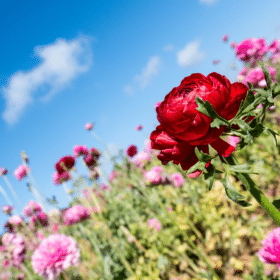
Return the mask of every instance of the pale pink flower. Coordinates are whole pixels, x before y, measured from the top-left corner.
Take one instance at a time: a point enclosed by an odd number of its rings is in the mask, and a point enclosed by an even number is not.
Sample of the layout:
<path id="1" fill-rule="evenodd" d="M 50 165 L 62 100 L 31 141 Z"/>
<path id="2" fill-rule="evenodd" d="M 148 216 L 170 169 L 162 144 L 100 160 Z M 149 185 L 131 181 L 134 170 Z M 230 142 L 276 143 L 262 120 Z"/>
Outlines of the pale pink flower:
<path id="1" fill-rule="evenodd" d="M 171 176 L 173 180 L 173 186 L 176 187 L 182 187 L 183 184 L 185 180 L 184 179 L 181 173 L 177 172 L 175 174 L 174 172 Z"/>
<path id="2" fill-rule="evenodd" d="M 87 208 L 81 205 L 74 205 L 65 211 L 64 218 L 65 224 L 68 225 L 74 224 L 86 219 L 90 217 L 90 210 Z"/>
<path id="3" fill-rule="evenodd" d="M 151 170 L 159 173 L 163 173 L 163 171 L 164 171 L 162 166 L 154 166 Z"/>
<path id="4" fill-rule="evenodd" d="M 231 146 L 236 147 L 238 142 L 240 142 L 240 138 L 237 136 L 229 136 L 227 139 L 227 141 Z"/>
<path id="5" fill-rule="evenodd" d="M 54 172 L 52 177 L 53 181 L 53 182 L 55 185 L 59 185 L 71 179 L 71 177 L 69 173 L 65 171 L 66 172 L 64 172 L 60 174 L 58 172 Z"/>
<path id="6" fill-rule="evenodd" d="M 75 145 L 73 149 L 73 153 L 74 157 L 78 157 L 84 155 L 84 156 L 88 155 L 88 150 L 86 146 L 84 145 Z"/>
<path id="7" fill-rule="evenodd" d="M 280 271 L 280 257 L 279 253 L 280 249 L 280 229 L 279 227 L 275 229 L 268 233 L 266 239 L 262 241 L 263 248 L 258 252 L 259 259 L 263 262 L 266 263 L 273 264 L 277 264 L 277 265 Z"/>
<path id="8" fill-rule="evenodd" d="M 9 205 L 3 205 L 2 208 L 2 210 L 5 214 L 10 215 L 14 208 L 13 206 Z"/>
<path id="9" fill-rule="evenodd" d="M 248 73 L 250 70 L 249 68 L 245 67 L 244 66 L 238 74 L 237 79 L 238 82 L 242 82 L 243 81 L 245 77 Z"/>
<path id="10" fill-rule="evenodd" d="M 8 172 L 8 170 L 6 168 L 0 167 L 0 176 L 6 175 Z"/>
<path id="11" fill-rule="evenodd" d="M 85 129 L 89 131 L 93 129 L 93 124 L 92 123 L 88 123 L 85 125 Z"/>
<path id="12" fill-rule="evenodd" d="M 25 167 L 24 165 L 20 165 L 14 172 L 14 174 L 17 180 L 20 181 L 25 177 L 26 177 L 27 173 L 30 172 L 30 167 Z"/>
<path id="13" fill-rule="evenodd" d="M 133 162 L 137 165 L 135 166 L 142 167 L 143 167 L 144 164 L 151 161 L 151 155 L 149 153 L 145 152 L 141 152 L 139 153 L 134 157 L 134 161 Z"/>
<path id="14" fill-rule="evenodd" d="M 23 209 L 25 215 L 29 217 L 32 215 L 37 213 L 38 212 L 42 211 L 42 208 L 40 204 L 34 201 L 29 201 L 27 205 L 24 209 L 24 211 Z"/>
<path id="15" fill-rule="evenodd" d="M 8 224 L 9 222 L 10 224 L 18 226 L 23 225 L 21 224 L 25 221 L 24 220 L 21 216 L 17 215 L 15 215 L 11 216 L 8 220 Z"/>
<path id="16" fill-rule="evenodd" d="M 60 273 L 71 266 L 77 266 L 79 263 L 80 254 L 80 250 L 77 243 L 74 239 L 63 234 L 53 234 L 47 238 L 42 241 L 32 256 L 31 259 L 32 266 L 35 272 L 44 277 L 51 280 L 57 279 Z"/>
<path id="17" fill-rule="evenodd" d="M 273 54 L 270 58 L 270 59 L 274 65 L 275 64 L 278 63 L 280 60 L 280 53 L 277 53 Z"/>
<path id="18" fill-rule="evenodd" d="M 223 43 L 224 42 L 227 42 L 229 37 L 227 36 L 229 35 L 224 35 L 222 38 Z"/>
<path id="19" fill-rule="evenodd" d="M 40 241 L 44 240 L 45 238 L 44 233 L 40 230 L 37 232 L 37 236 Z"/>
<path id="20" fill-rule="evenodd" d="M 169 213 L 173 212 L 173 210 L 171 206 L 170 205 L 167 209 Z"/>
<path id="21" fill-rule="evenodd" d="M 145 172 L 144 175 L 145 179 L 151 184 L 152 184 L 156 185 L 161 183 L 162 177 L 160 173 L 156 171 L 152 170 Z"/>
<path id="22" fill-rule="evenodd" d="M 161 223 L 155 218 L 151 218 L 153 219 L 149 219 L 148 222 L 148 226 L 149 228 L 153 228 L 157 230 L 159 232 L 161 228 Z"/>
<path id="23" fill-rule="evenodd" d="M 138 131 L 142 130 L 143 126 L 142 125 L 138 125 L 135 129 L 137 131 Z"/>

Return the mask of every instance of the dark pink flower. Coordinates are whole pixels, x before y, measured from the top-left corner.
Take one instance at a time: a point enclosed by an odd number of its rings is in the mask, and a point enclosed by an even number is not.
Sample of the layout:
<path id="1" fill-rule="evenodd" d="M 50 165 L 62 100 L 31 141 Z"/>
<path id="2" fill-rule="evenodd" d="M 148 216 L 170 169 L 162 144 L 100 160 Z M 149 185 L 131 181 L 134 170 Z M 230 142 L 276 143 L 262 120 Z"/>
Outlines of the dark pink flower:
<path id="1" fill-rule="evenodd" d="M 74 145 L 73 152 L 74 157 L 78 157 L 84 155 L 85 157 L 88 153 L 87 147 L 84 145 L 76 145 L 75 147 Z"/>
<path id="2" fill-rule="evenodd" d="M 229 35 L 224 35 L 222 38 L 223 43 L 224 42 L 227 42 L 229 37 L 227 36 Z"/>
<path id="3" fill-rule="evenodd" d="M 32 215 L 33 215 L 43 210 L 42 209 L 42 208 L 40 204 L 34 201 L 29 201 L 27 205 L 24 209 L 24 211 L 23 209 L 25 215 L 29 217 Z"/>
<path id="4" fill-rule="evenodd" d="M 72 156 L 64 156 L 55 164 L 55 168 L 59 174 L 61 174 L 67 171 L 69 172 L 74 166 L 75 164 L 75 158 Z"/>
<path id="5" fill-rule="evenodd" d="M 137 154 L 137 147 L 135 145 L 131 145 L 127 148 L 126 152 L 128 156 L 132 158 L 133 157 Z"/>
<path id="6" fill-rule="evenodd" d="M 138 125 L 135 129 L 137 131 L 138 131 L 142 130 L 143 126 L 142 125 Z"/>
<path id="7" fill-rule="evenodd" d="M 274 54 L 279 52 L 280 50 L 280 40 L 276 39 L 271 43 L 271 44 L 268 49 L 270 52 Z"/>
<path id="8" fill-rule="evenodd" d="M 87 208 L 81 205 L 74 205 L 65 211 L 64 218 L 65 224 L 68 225 L 74 224 L 86 219 L 90 217 L 90 210 Z"/>
<path id="9" fill-rule="evenodd" d="M 23 166 L 25 165 L 20 165 L 14 172 L 14 174 L 17 180 L 20 181 L 25 177 L 26 177 L 27 173 L 30 172 L 30 167 L 25 166 L 27 167 Z"/>

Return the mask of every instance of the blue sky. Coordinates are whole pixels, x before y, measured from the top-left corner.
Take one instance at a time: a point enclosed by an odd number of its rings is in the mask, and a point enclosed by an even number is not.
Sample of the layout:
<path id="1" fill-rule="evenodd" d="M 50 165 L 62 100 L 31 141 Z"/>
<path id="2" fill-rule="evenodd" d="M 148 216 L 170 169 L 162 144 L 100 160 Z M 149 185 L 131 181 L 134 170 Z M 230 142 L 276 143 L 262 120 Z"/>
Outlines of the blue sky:
<path id="1" fill-rule="evenodd" d="M 0 103 L 1 117 L 0 121 L 1 141 L 0 166 L 7 168 L 10 172 L 8 177 L 24 205 L 33 198 L 26 185 L 26 179 L 18 183 L 13 175 L 14 170 L 21 164 L 20 151 L 25 150 L 30 159 L 31 172 L 37 183 L 48 197 L 56 195 L 60 207 L 64 207 L 68 204 L 62 186 L 57 187 L 52 184 L 52 177 L 55 162 L 62 156 L 72 154 L 73 146 L 80 144 L 103 149 L 99 142 L 84 128 L 85 123 L 94 121 L 96 134 L 110 147 L 112 154 L 135 143 L 141 151 L 144 146 L 144 141 L 155 127 L 157 121 L 154 106 L 156 102 L 163 100 L 165 96 L 173 87 L 178 86 L 184 77 L 197 72 L 207 75 L 214 71 L 227 76 L 233 83 L 242 64 L 236 61 L 233 51 L 228 44 L 222 42 L 223 35 L 228 34 L 231 41 L 239 42 L 249 37 L 259 38 L 264 37 L 269 43 L 275 38 L 280 38 L 279 2 L 262 0 L 252 1 L 209 0 L 113 1 L 40 1 L 11 1 L 1 2 L 0 13 L 1 30 L 0 59 Z M 4 181 L 0 177 L 0 185 L 4 187 L 15 205 L 17 205 Z M 139 123 L 144 126 L 143 134 L 134 130 Z M 111 167 L 102 159 L 102 165 L 108 173 Z M 79 162 L 78 167 L 81 174 L 88 174 Z M 0 212 L 0 223 L 4 224 L 6 217 Z M 232 70 L 230 66 L 234 61 L 238 70 Z M 6 204 L 4 197 L 0 196 L 0 205 Z M 212 60 L 221 60 L 221 64 L 213 65 Z M 16 207 L 21 214 L 23 209 Z"/>

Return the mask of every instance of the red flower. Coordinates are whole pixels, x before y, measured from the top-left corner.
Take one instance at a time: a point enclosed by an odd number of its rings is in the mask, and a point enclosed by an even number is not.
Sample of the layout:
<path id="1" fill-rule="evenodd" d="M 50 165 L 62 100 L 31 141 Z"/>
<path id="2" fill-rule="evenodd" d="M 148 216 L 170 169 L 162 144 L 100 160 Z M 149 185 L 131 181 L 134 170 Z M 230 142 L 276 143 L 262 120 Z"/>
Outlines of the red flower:
<path id="1" fill-rule="evenodd" d="M 137 153 L 137 147 L 135 145 L 131 145 L 127 148 L 126 152 L 129 157 L 134 157 Z"/>
<path id="2" fill-rule="evenodd" d="M 227 78 L 217 73 L 213 72 L 206 77 L 204 75 L 197 73 L 183 79 L 180 85 L 176 87 L 167 95 L 162 103 L 156 108 L 158 121 L 161 123 L 150 135 L 152 149 L 156 149 L 161 151 L 157 158 L 165 165 L 172 160 L 176 164 L 180 164 L 183 170 L 187 170 L 198 161 L 194 151 L 196 146 L 205 153 L 208 153 L 208 144 L 218 151 L 217 152 L 223 156 L 228 156 L 233 152 L 235 148 L 219 138 L 226 127 L 222 126 L 219 129 L 210 127 L 211 118 L 196 110 L 197 106 L 195 99 L 196 95 L 204 101 L 208 100 L 218 114 L 227 120 L 232 119 L 236 114 L 239 108 L 241 101 L 245 99 L 248 89 L 247 87 L 240 83 L 235 83 L 231 84 Z M 191 175 L 197 177 L 201 172 Z"/>
<path id="3" fill-rule="evenodd" d="M 55 168 L 60 175 L 66 171 L 69 171 L 74 167 L 75 163 L 75 158 L 72 156 L 64 156 L 55 164 Z M 65 169 L 66 167 L 66 170 Z"/>

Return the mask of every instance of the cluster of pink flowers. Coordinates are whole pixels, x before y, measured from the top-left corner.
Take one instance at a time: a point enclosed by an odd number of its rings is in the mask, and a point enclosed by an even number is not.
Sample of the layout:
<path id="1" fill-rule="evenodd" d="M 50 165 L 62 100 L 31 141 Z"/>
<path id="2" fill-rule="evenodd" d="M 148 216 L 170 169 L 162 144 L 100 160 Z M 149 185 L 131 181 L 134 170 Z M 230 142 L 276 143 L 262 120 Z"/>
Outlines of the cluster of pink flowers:
<path id="1" fill-rule="evenodd" d="M 20 165 L 14 172 L 14 174 L 17 180 L 20 181 L 25 177 L 26 177 L 27 173 L 30 172 L 30 167 L 24 166 L 25 165 Z"/>
<path id="2" fill-rule="evenodd" d="M 155 229 L 159 232 L 161 228 L 161 224 L 156 218 L 152 218 L 148 220 L 148 226 L 151 230 L 153 228 Z"/>
<path id="3" fill-rule="evenodd" d="M 17 227 L 21 227 L 23 224 L 24 220 L 21 216 L 17 215 L 13 215 L 13 217 L 12 215 L 4 225 L 5 228 L 10 232 L 15 232 L 17 228 Z"/>
<path id="4" fill-rule="evenodd" d="M 74 205 L 65 211 L 64 218 L 65 224 L 68 225 L 74 224 L 86 219 L 90 217 L 90 210 L 87 208 L 81 205 Z"/>
<path id="5" fill-rule="evenodd" d="M 25 208 L 24 207 L 24 211 L 23 209 L 25 215 L 29 217 L 43 210 L 42 209 L 42 208 L 40 204 L 34 201 L 29 201 Z"/>
<path id="6" fill-rule="evenodd" d="M 128 156 L 132 158 L 133 157 L 137 154 L 137 147 L 135 145 L 131 145 L 127 148 L 126 152 Z"/>
<path id="7" fill-rule="evenodd" d="M 172 181 L 172 185 L 175 187 L 182 187 L 182 186 L 185 181 L 181 173 L 177 172 L 172 174 L 171 175 Z"/>
<path id="8" fill-rule="evenodd" d="M 9 205 L 3 205 L 2 208 L 3 213 L 7 214 L 5 215 L 10 215 L 14 208 L 13 206 Z"/>
<path id="9" fill-rule="evenodd" d="M 69 180 L 71 178 L 70 173 L 69 173 L 74 166 L 75 164 L 75 157 L 71 156 L 65 156 L 60 159 L 59 160 L 55 165 L 56 172 L 52 176 L 54 184 L 57 185 Z"/>
<path id="10" fill-rule="evenodd" d="M 88 152 L 88 153 L 83 159 L 86 165 L 90 170 L 94 170 L 95 169 L 97 165 L 97 161 L 101 155 L 101 153 L 95 148 L 91 148 Z"/>
<path id="11" fill-rule="evenodd" d="M 20 264 L 23 263 L 26 257 L 26 245 L 22 236 L 18 234 L 12 233 L 5 233 L 2 237 L 2 242 L 3 246 L 1 248 L 1 257 L 5 257 L 4 258 L 3 264 L 4 263 L 6 267 L 10 267 L 14 266 L 18 268 L 19 268 Z"/>
<path id="12" fill-rule="evenodd" d="M 60 273 L 71 266 L 76 266 L 79 264 L 80 254 L 80 250 L 77 243 L 74 239 L 63 234 L 53 234 L 47 238 L 42 241 L 32 256 L 31 259 L 32 266 L 35 272 L 42 276 L 46 279 L 50 279 L 52 280 L 57 279 Z"/>
<path id="13" fill-rule="evenodd" d="M 144 177 L 148 182 L 149 183 L 153 185 L 157 185 L 163 183 L 163 184 L 168 182 L 167 178 L 164 174 L 164 170 L 163 170 L 162 166 L 154 166 L 151 170 L 146 172 L 144 170 Z"/>
<path id="14" fill-rule="evenodd" d="M 30 217 L 30 226 L 31 228 L 35 228 L 35 227 L 40 225 L 44 227 L 48 226 L 49 221 L 48 217 L 46 213 L 42 211 L 39 212 L 35 214 Z"/>

